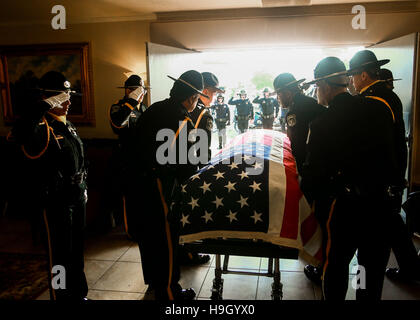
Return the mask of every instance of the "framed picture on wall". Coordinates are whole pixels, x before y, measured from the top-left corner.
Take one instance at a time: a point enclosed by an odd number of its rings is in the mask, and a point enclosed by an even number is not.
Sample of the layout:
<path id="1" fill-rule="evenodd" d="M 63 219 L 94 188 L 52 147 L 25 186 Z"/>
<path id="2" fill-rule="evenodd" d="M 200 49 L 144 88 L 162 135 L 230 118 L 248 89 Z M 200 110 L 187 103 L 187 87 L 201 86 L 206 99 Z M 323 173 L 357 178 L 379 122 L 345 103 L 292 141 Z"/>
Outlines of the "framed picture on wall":
<path id="1" fill-rule="evenodd" d="M 48 71 L 58 71 L 64 74 L 71 84 L 72 89 L 81 94 L 72 96 L 71 101 L 71 106 L 68 115 L 69 120 L 76 124 L 94 126 L 95 120 L 94 100 L 92 79 L 92 69 L 91 65 L 89 43 L 67 43 L 65 44 L 45 44 L 14 46 L 0 46 L 0 82 L 1 98 L 3 110 L 3 117 L 6 124 L 10 124 L 28 108 L 32 103 L 39 91 L 36 90 L 40 78 Z"/>

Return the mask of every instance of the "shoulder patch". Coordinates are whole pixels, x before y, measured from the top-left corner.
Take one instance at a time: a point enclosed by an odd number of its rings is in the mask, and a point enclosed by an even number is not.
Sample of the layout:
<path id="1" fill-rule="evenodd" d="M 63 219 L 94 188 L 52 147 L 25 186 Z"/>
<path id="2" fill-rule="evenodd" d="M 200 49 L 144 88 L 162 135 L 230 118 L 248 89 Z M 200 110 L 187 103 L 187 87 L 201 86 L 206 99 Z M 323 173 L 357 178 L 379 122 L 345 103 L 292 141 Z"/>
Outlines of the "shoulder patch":
<path id="1" fill-rule="evenodd" d="M 287 118 L 287 122 L 288 126 L 293 127 L 296 125 L 296 115 L 294 114 L 290 114 L 292 115 L 288 115 Z"/>

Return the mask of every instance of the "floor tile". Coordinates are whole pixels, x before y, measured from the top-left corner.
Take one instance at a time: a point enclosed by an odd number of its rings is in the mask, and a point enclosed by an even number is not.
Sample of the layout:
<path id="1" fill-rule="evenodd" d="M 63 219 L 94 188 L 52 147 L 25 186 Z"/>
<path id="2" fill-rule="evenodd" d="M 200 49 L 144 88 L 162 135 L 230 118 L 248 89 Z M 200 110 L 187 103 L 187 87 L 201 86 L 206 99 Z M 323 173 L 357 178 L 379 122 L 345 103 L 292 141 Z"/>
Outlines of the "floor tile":
<path id="1" fill-rule="evenodd" d="M 89 290 L 88 297 L 89 299 L 94 300 L 142 300 L 144 295 L 139 293 L 123 292 L 118 291 L 98 290 Z"/>
<path id="2" fill-rule="evenodd" d="M 100 278 L 112 265 L 114 263 L 113 261 L 95 260 L 86 260 L 85 263 L 85 268 L 84 268 L 87 281 L 89 287 L 92 287 Z"/>
<path id="3" fill-rule="evenodd" d="M 257 287 L 257 283 L 258 277 L 256 276 L 239 275 L 233 274 L 225 274 L 221 276 L 224 280 L 223 293 L 223 299 L 227 300 L 231 299 L 248 300 L 255 300 Z M 207 298 L 211 297 L 211 289 L 213 284 L 214 274 L 214 270 L 215 269 L 211 268 L 205 279 L 203 286 L 199 294 L 198 298 Z"/>
<path id="4" fill-rule="evenodd" d="M 283 285 L 283 300 L 315 300 L 315 295 L 312 284 L 309 280 L 307 280 L 303 272 L 281 272 L 281 282 Z M 260 276 L 258 283 L 257 300 L 271 300 L 271 295 L 273 279 L 272 277 L 264 277 Z"/>
<path id="5" fill-rule="evenodd" d="M 131 246 L 133 242 L 129 240 L 124 236 L 118 235 L 112 235 L 114 236 L 103 238 L 92 238 L 87 242 L 85 250 L 85 259 L 117 261 Z"/>
<path id="6" fill-rule="evenodd" d="M 100 278 L 92 288 L 93 289 L 116 291 L 143 293 L 147 289 L 147 285 L 144 283 L 141 265 L 140 263 L 126 262 L 115 262 L 110 269 L 106 271 L 104 275 Z"/>
<path id="7" fill-rule="evenodd" d="M 383 290 L 382 295 L 382 300 L 420 300 L 420 284 L 409 283 L 394 282 L 385 277 Z"/>
<path id="8" fill-rule="evenodd" d="M 213 270 L 214 275 L 214 270 L 213 268 L 197 266 L 185 266 L 181 268 L 181 278 L 179 282 L 183 288 L 193 288 L 198 296 L 202 286 L 207 274 Z"/>
<path id="9" fill-rule="evenodd" d="M 129 248 L 118 260 L 118 261 L 133 262 L 141 262 L 141 260 L 139 248 L 137 243 L 133 243 Z"/>
<path id="10" fill-rule="evenodd" d="M 250 269 L 258 271 L 260 267 L 261 258 L 257 257 L 249 257 L 233 256 L 229 256 L 228 270 L 229 269 Z M 224 256 L 221 256 L 221 264 L 223 268 Z M 210 266 L 215 267 L 215 261 L 216 259 L 214 258 L 212 264 Z"/>

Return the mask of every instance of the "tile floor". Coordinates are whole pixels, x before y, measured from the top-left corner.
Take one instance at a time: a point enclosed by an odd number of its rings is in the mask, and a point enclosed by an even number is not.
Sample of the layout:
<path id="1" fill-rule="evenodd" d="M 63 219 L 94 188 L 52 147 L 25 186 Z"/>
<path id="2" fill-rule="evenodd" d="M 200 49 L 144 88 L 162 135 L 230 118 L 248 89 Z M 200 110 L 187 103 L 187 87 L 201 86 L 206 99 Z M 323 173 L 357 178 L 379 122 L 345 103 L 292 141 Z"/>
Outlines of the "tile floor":
<path id="1" fill-rule="evenodd" d="M 89 287 L 89 293 L 88 297 L 94 300 L 135 300 L 144 299 L 147 288 L 143 280 L 140 256 L 137 245 L 128 239 L 121 230 L 117 229 L 104 236 L 89 237 L 86 243 L 85 256 L 85 270 Z M 305 278 L 303 271 L 304 262 L 299 260 L 281 260 L 280 265 L 284 300 L 319 300 L 321 296 L 321 289 Z M 223 275 L 224 283 L 223 299 L 232 299 L 263 300 L 270 299 L 272 279 L 267 277 L 229 274 Z M 43 252 L 43 248 L 39 245 L 35 247 L 31 245 L 30 230 L 28 225 L 24 223 L 7 224 L 7 229 L 5 221 L 1 217 L 0 222 L 0 252 Z M 215 263 L 214 255 L 208 264 L 196 267 L 182 267 L 181 286 L 186 287 L 193 287 L 196 291 L 198 299 L 210 299 L 211 293 L 212 281 L 214 277 Z M 420 300 L 420 285 L 395 283 L 385 279 L 383 294 L 383 299 L 396 300 Z M 262 258 L 239 257 L 231 256 L 229 262 L 229 268 L 234 270 L 263 271 L 267 268 L 268 259 Z M 355 299 L 355 290 L 349 285 L 347 299 L 351 300 Z M 47 291 L 37 298 L 42 301 L 50 299 Z M 388 266 L 396 266 L 395 259 L 392 254 Z M 416 238 L 415 242 L 418 249 L 420 248 L 420 240 Z M 353 276 L 350 273 L 349 284 Z M 352 264 L 357 263 L 353 259 Z"/>
<path id="2" fill-rule="evenodd" d="M 89 298 L 96 300 L 134 300 L 145 299 L 145 293 L 148 286 L 143 283 L 141 261 L 137 245 L 127 239 L 124 233 L 117 231 L 102 237 L 88 239 L 85 253 L 86 261 L 86 271 L 89 287 Z M 290 260 L 284 259 L 280 264 L 284 300 L 319 300 L 321 296 L 321 288 L 315 285 L 306 278 L 303 272 L 304 262 L 299 260 Z M 224 283 L 223 299 L 254 300 L 270 300 L 272 278 L 261 276 L 254 276 L 230 274 L 223 275 Z M 215 266 L 215 260 L 214 255 L 207 265 L 191 267 L 182 267 L 181 286 L 186 287 L 193 287 L 196 291 L 198 300 L 210 298 Z M 406 285 L 394 283 L 385 278 L 383 294 L 383 299 L 398 300 L 420 300 L 420 285 Z M 264 271 L 267 267 L 268 259 L 247 257 L 231 256 L 229 262 L 229 269 L 240 271 Z M 350 274 L 347 299 L 355 300 L 355 291 L 351 286 L 351 280 L 354 275 Z M 388 266 L 396 266 L 395 259 L 392 255 Z M 48 299 L 48 294 L 42 294 L 39 299 Z M 352 265 L 357 264 L 354 258 Z M 420 240 L 416 244 L 420 247 Z"/>

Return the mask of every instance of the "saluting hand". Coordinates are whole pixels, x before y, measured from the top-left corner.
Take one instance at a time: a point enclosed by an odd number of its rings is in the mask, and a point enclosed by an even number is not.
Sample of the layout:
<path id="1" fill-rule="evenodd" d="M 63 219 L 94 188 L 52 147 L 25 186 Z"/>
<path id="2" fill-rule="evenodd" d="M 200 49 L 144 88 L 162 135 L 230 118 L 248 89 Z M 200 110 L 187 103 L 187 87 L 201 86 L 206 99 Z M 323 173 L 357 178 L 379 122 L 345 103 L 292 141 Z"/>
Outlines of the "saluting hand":
<path id="1" fill-rule="evenodd" d="M 62 104 L 65 102 L 70 100 L 70 94 L 67 92 L 63 92 L 59 94 L 43 100 L 50 105 L 50 109 L 59 108 L 63 108 Z"/>
<path id="2" fill-rule="evenodd" d="M 145 91 L 143 87 L 139 87 L 129 93 L 128 97 L 133 99 L 139 102 L 141 102 L 144 96 L 145 92 Z"/>

